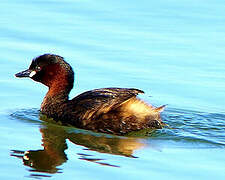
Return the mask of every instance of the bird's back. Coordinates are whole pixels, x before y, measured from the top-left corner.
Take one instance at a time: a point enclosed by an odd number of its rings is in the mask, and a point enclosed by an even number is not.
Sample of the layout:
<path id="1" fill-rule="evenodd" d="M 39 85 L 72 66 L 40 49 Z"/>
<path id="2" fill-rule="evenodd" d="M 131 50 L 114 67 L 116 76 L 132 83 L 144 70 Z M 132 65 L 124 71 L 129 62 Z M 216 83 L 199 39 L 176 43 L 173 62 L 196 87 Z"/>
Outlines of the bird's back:
<path id="1" fill-rule="evenodd" d="M 160 128 L 163 126 L 161 124 L 160 113 L 163 109 L 163 107 L 159 108 L 155 108 L 136 97 L 139 93 L 143 93 L 143 91 L 137 89 L 117 88 L 103 88 L 101 89 L 97 89 L 83 93 L 71 100 L 73 111 L 73 118 L 78 122 L 79 120 L 79 126 L 82 128 L 88 129 L 100 132 L 118 134 L 125 134 L 132 131 L 135 131 L 146 128 Z"/>

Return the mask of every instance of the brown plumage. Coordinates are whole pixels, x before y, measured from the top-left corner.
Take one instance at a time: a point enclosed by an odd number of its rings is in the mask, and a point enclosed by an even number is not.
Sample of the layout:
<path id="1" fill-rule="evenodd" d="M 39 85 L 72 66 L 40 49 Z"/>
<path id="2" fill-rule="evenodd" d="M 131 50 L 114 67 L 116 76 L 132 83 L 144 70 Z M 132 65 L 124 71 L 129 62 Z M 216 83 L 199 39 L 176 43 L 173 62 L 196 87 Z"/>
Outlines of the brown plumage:
<path id="1" fill-rule="evenodd" d="M 73 86 L 74 76 L 73 70 L 69 64 L 65 62 L 63 58 L 59 56 L 50 54 L 45 54 L 38 57 L 33 60 L 28 70 L 16 74 L 16 77 L 29 77 L 34 80 L 42 83 L 49 87 L 49 90 L 44 99 L 41 106 L 41 112 L 51 118 L 64 124 L 69 124 L 81 128 L 92 130 L 97 132 L 101 132 L 122 135 L 132 131 L 140 130 L 146 128 L 162 128 L 162 122 L 160 116 L 160 112 L 163 112 L 164 106 L 156 108 L 150 105 L 136 97 L 140 93 L 144 93 L 142 90 L 130 88 L 105 88 L 97 89 L 85 92 L 77 96 L 71 100 L 67 98 Z"/>

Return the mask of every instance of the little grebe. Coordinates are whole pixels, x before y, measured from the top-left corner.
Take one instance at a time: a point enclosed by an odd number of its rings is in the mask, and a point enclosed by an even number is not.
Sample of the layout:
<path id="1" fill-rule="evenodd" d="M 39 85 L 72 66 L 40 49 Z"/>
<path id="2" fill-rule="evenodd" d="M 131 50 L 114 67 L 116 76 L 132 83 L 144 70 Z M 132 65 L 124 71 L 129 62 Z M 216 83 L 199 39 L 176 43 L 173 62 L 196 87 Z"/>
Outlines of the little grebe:
<path id="1" fill-rule="evenodd" d="M 27 70 L 15 74 L 16 77 L 29 77 L 35 81 L 40 82 L 49 87 L 49 89 L 41 105 L 41 113 L 46 115 L 64 124 L 73 125 L 79 128 L 91 130 L 98 132 L 110 133 L 112 134 L 123 135 L 132 131 L 135 131 L 147 128 L 162 128 L 163 123 L 160 117 L 160 112 L 162 112 L 165 106 L 163 106 L 156 108 L 135 97 L 140 93 L 144 93 L 142 90 L 130 88 L 105 88 L 97 89 L 85 92 L 77 96 L 71 100 L 69 100 L 68 95 L 73 87 L 74 77 L 74 73 L 71 66 L 60 56 L 52 54 L 45 54 L 33 59 L 33 60 L 30 66 Z"/>

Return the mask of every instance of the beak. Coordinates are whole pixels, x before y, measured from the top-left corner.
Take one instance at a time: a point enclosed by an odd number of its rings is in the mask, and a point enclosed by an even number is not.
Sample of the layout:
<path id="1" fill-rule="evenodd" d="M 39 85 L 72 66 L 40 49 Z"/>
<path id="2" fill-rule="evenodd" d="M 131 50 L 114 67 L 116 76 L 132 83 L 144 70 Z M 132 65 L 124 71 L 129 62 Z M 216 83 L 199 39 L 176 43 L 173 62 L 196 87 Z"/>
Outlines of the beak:
<path id="1" fill-rule="evenodd" d="M 32 72 L 36 72 L 35 71 L 28 69 L 27 70 L 20 72 L 16 74 L 15 75 L 15 76 L 20 78 L 27 77 L 33 77 L 31 76 Z"/>

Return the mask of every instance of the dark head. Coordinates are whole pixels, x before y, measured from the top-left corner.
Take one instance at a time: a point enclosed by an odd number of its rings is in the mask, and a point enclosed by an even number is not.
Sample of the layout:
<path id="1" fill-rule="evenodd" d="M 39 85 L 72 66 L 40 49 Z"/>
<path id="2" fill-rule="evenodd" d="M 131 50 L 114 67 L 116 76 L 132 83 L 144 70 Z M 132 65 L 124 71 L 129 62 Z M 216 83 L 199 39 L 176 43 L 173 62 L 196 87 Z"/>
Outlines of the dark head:
<path id="1" fill-rule="evenodd" d="M 74 80 L 74 73 L 71 67 L 68 63 L 64 61 L 63 57 L 57 55 L 51 54 L 44 54 L 32 60 L 32 62 L 30 66 L 27 70 L 15 74 L 15 76 L 20 78 L 27 77 L 32 79 L 35 81 L 40 82 L 49 87 L 50 89 L 54 87 L 55 91 L 59 91 L 64 90 L 69 91 L 72 89 Z"/>

